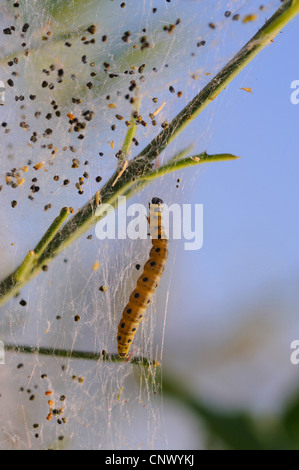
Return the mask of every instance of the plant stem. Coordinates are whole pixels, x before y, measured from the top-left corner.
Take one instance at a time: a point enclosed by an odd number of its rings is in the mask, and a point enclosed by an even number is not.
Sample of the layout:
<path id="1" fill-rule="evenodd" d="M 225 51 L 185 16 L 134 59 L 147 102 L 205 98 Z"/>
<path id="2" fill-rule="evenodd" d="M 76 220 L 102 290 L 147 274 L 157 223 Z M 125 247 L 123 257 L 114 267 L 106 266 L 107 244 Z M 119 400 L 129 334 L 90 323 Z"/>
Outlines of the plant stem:
<path id="1" fill-rule="evenodd" d="M 23 280 L 33 267 L 34 263 L 38 261 L 38 259 L 45 250 L 49 244 L 63 224 L 70 213 L 70 209 L 66 207 L 61 210 L 59 217 L 58 215 L 55 219 L 38 244 L 34 250 L 29 251 L 23 262 L 16 271 L 14 275 L 15 281 L 19 282 Z"/>
<path id="2" fill-rule="evenodd" d="M 173 159 L 163 166 L 158 168 L 150 174 L 146 175 L 143 179 L 145 181 L 149 181 L 165 175 L 175 171 L 197 165 L 200 163 L 233 160 L 240 158 L 231 154 L 225 154 L 207 155 L 206 153 L 202 153 L 197 155 L 177 160 L 178 159 Z"/>
<path id="3" fill-rule="evenodd" d="M 145 366 L 152 366 L 156 367 L 160 365 L 158 361 L 150 360 L 146 358 L 140 357 L 134 357 L 129 360 L 123 359 L 118 356 L 118 354 L 109 354 L 104 351 L 100 353 L 94 353 L 87 351 L 72 350 L 62 349 L 58 349 L 42 347 L 34 347 L 22 345 L 5 344 L 5 351 L 10 352 L 22 353 L 27 354 L 35 354 L 55 357 L 75 359 L 89 360 L 98 361 L 98 360 L 111 362 L 130 362 L 131 364 Z"/>
<path id="4" fill-rule="evenodd" d="M 140 98 L 137 96 L 135 99 L 134 106 L 134 110 L 132 114 L 129 127 L 125 138 L 123 143 L 122 150 L 121 148 L 122 152 L 119 162 L 119 166 L 121 166 L 124 161 L 128 159 L 127 158 L 132 146 L 134 136 L 135 136 L 137 129 L 136 118 L 134 117 L 135 113 L 139 113 L 140 103 Z"/>
<path id="5" fill-rule="evenodd" d="M 16 282 L 20 282 L 25 279 L 27 275 L 30 271 L 32 268 L 35 258 L 36 260 L 35 254 L 33 250 L 29 251 L 21 265 L 18 267 L 14 274 L 14 277 Z"/>

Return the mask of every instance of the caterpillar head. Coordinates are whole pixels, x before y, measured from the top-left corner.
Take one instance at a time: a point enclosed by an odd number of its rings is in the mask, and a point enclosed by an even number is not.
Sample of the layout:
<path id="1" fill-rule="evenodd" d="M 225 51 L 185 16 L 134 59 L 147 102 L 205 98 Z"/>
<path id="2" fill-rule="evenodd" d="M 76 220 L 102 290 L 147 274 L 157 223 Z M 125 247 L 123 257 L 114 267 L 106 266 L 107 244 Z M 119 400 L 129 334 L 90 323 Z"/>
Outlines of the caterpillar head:
<path id="1" fill-rule="evenodd" d="M 158 198 L 159 197 L 154 197 L 152 200 L 152 204 L 156 205 L 160 205 L 164 203 L 163 202 L 162 199 Z"/>

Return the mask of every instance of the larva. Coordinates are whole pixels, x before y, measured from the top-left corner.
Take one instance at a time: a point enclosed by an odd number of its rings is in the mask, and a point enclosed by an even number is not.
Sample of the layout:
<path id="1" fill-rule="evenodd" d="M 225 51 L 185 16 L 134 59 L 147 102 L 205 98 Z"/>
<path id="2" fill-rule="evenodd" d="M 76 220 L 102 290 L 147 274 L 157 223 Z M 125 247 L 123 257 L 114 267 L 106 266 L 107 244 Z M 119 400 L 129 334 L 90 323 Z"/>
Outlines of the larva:
<path id="1" fill-rule="evenodd" d="M 119 324 L 117 336 L 118 353 L 121 358 L 126 358 L 137 330 L 146 310 L 150 303 L 163 273 L 168 255 L 168 242 L 167 235 L 162 223 L 162 207 L 163 201 L 158 198 L 153 198 L 150 207 L 150 214 L 148 220 L 151 228 L 152 246 L 148 260 L 145 265 L 142 273 L 138 279 L 136 287 L 130 296 L 129 301 L 123 311 L 122 317 Z"/>

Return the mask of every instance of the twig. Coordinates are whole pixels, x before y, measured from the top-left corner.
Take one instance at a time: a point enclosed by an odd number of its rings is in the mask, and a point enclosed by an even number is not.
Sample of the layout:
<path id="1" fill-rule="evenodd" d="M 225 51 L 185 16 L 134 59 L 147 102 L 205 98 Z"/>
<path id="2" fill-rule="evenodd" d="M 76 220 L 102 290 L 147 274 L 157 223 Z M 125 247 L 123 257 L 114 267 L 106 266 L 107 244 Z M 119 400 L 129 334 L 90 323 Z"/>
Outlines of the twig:
<path id="1" fill-rule="evenodd" d="M 240 158 L 231 154 L 224 154 L 208 155 L 205 153 L 200 154 L 189 157 L 177 159 L 176 158 L 171 160 L 166 164 L 158 168 L 150 174 L 148 174 L 142 179 L 146 181 L 152 180 L 178 170 L 186 168 L 203 163 L 210 162 L 224 161 L 233 160 Z"/>
<path id="2" fill-rule="evenodd" d="M 204 110 L 207 106 L 264 47 L 272 41 L 282 28 L 299 13 L 299 0 L 286 0 L 281 6 L 255 35 L 208 84 L 172 121 L 142 152 L 129 163 L 126 170 L 113 186 L 118 174 L 118 169 L 101 190 L 102 203 L 110 203 L 113 207 L 117 207 L 118 196 L 132 193 L 133 186 L 135 191 L 141 189 L 137 182 L 141 180 L 141 187 L 146 183 L 141 179 L 152 174 L 152 161 L 181 133 L 184 128 Z M 50 260 L 79 237 L 88 229 L 101 218 L 101 215 L 96 218 L 95 213 L 97 206 L 98 197 L 95 195 L 54 237 L 40 257 L 36 265 L 22 281 L 17 283 L 13 273 L 0 283 L 0 306 L 13 295 L 34 276 L 41 270 L 42 265 Z"/>
<path id="3" fill-rule="evenodd" d="M 122 163 L 127 160 L 128 155 L 131 149 L 133 141 L 134 136 L 135 137 L 137 129 L 136 119 L 135 115 L 138 114 L 140 106 L 140 99 L 138 95 L 135 99 L 134 104 L 134 112 L 133 110 L 127 133 L 122 146 L 121 153 L 119 160 L 119 166 L 122 166 Z"/>
<path id="4" fill-rule="evenodd" d="M 108 354 L 105 350 L 100 353 L 95 353 L 87 351 L 72 350 L 62 349 L 58 349 L 42 347 L 34 347 L 23 345 L 5 344 L 5 351 L 26 354 L 35 354 L 55 357 L 86 360 L 116 362 L 127 362 L 127 360 L 119 357 L 118 354 Z M 156 367 L 160 366 L 160 362 L 153 360 L 149 360 L 143 357 L 132 357 L 129 362 L 135 365 L 148 366 L 152 366 Z"/>
<path id="5" fill-rule="evenodd" d="M 60 214 L 53 222 L 34 250 L 34 252 L 37 256 L 41 256 L 41 255 L 45 250 L 65 221 L 69 215 L 71 210 L 67 207 L 66 207 L 61 210 Z"/>
<path id="6" fill-rule="evenodd" d="M 49 244 L 57 233 L 60 228 L 67 218 L 70 213 L 70 209 L 66 207 L 61 210 L 60 214 L 53 222 L 40 241 L 34 250 L 29 251 L 23 262 L 16 271 L 14 275 L 16 283 L 23 280 L 33 267 L 34 263 L 36 263 Z"/>
<path id="7" fill-rule="evenodd" d="M 102 204 L 98 205 L 99 197 L 98 192 L 92 200 L 77 213 L 55 236 L 35 262 L 31 269 L 26 269 L 26 276 L 16 278 L 15 272 L 8 276 L 5 280 L 0 283 L 0 306 L 4 304 L 10 297 L 18 293 L 22 287 L 26 285 L 32 278 L 39 274 L 43 267 L 49 263 L 52 259 L 96 222 L 107 214 L 105 210 L 101 211 Z M 128 198 L 143 188 L 153 180 L 163 174 L 164 166 L 161 166 L 158 172 L 149 168 L 147 173 L 143 177 L 136 180 L 133 178 L 129 179 L 119 190 L 114 192 L 110 189 L 110 198 L 107 194 L 107 183 L 101 192 L 101 199 L 102 203 L 106 203 L 115 208 L 118 206 L 118 196 L 124 195 Z M 190 166 L 190 158 L 177 161 L 184 152 L 181 152 L 169 163 L 165 165 L 165 174 L 185 167 Z M 202 154 L 204 158 L 196 160 L 192 160 L 192 164 L 198 164 L 221 160 L 221 156 Z M 223 160 L 228 160 L 227 155 L 229 155 L 229 159 L 238 158 L 227 154 L 221 154 L 224 156 Z M 111 179 L 109 181 L 110 188 L 112 185 Z M 116 187 L 119 181 L 115 182 Z M 125 171 L 123 176 L 127 176 Z M 27 264 L 24 259 L 23 263 Z"/>
<path id="8" fill-rule="evenodd" d="M 122 167 L 119 172 L 115 180 L 112 184 L 112 187 L 114 187 L 118 180 L 122 175 L 126 169 L 128 165 L 128 160 L 125 160 Z"/>

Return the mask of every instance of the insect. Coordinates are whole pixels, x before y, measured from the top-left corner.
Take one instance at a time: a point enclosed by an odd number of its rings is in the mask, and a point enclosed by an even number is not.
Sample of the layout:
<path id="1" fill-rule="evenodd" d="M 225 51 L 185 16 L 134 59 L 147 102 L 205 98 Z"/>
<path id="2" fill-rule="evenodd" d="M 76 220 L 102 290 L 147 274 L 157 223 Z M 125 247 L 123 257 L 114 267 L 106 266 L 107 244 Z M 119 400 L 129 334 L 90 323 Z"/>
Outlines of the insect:
<path id="1" fill-rule="evenodd" d="M 152 246 L 148 261 L 146 262 L 142 273 L 138 279 L 136 287 L 130 296 L 129 301 L 124 309 L 121 320 L 119 324 L 117 336 L 118 353 L 121 358 L 126 358 L 137 330 L 146 310 L 150 303 L 163 273 L 168 255 L 168 240 L 167 235 L 162 223 L 162 209 L 163 201 L 155 196 L 150 205 L 150 213 L 148 219 L 152 240 Z"/>

